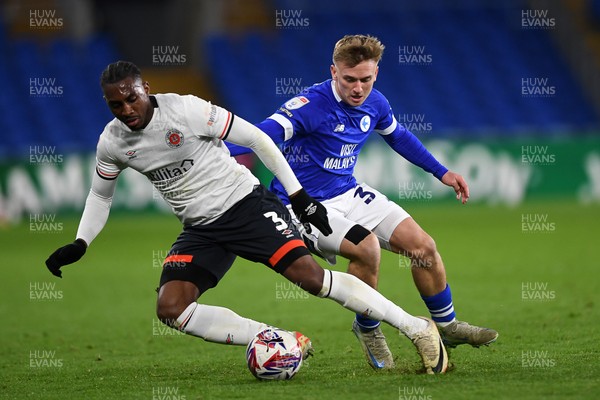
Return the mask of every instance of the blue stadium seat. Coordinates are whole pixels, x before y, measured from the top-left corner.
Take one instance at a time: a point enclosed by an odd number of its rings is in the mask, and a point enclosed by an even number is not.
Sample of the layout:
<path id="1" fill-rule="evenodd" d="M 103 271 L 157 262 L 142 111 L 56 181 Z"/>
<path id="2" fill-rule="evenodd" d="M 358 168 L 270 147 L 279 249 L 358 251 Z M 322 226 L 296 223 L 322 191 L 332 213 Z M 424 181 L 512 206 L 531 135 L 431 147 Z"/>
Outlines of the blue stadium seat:
<path id="1" fill-rule="evenodd" d="M 599 119 L 546 31 L 521 29 L 518 20 L 520 10 L 529 6 L 523 1 L 503 6 L 499 4 L 490 5 L 470 2 L 468 7 L 444 6 L 437 2 L 423 1 L 423 7 L 407 11 L 393 1 L 374 1 L 370 9 L 366 11 L 359 0 L 349 0 L 342 9 L 320 2 L 318 7 L 303 3 L 302 16 L 309 18 L 310 29 L 276 29 L 270 34 L 249 34 L 242 47 L 226 34 L 210 41 L 224 44 L 227 50 L 209 62 L 222 96 L 239 113 L 266 116 L 275 108 L 259 113 L 267 105 L 277 105 L 271 90 L 275 76 L 301 77 L 306 86 L 327 79 L 332 47 L 336 40 L 346 33 L 369 33 L 378 36 L 387 46 L 376 86 L 387 96 L 397 114 L 423 114 L 433 126 L 432 135 L 468 135 L 475 137 L 482 135 L 517 135 L 526 130 L 541 134 L 558 130 L 575 131 L 600 126 Z M 432 55 L 432 62 L 425 66 L 400 65 L 398 58 L 400 45 L 424 46 L 426 53 Z M 522 96 L 522 78 L 547 78 L 547 85 L 556 88 L 556 95 L 545 97 Z M 298 6 L 288 0 L 275 0 L 276 9 L 293 10 Z M 241 66 L 230 66 L 239 57 L 243 57 L 245 70 L 238 76 Z M 239 100 L 248 95 L 262 98 L 258 103 Z M 358 31 L 348 31 L 349 27 L 357 27 Z"/>
<path id="2" fill-rule="evenodd" d="M 0 122 L 9 127 L 18 127 L 19 131 L 8 135 L 0 144 L 0 157 L 4 158 L 16 154 L 27 155 L 31 146 L 57 146 L 59 152 L 82 151 L 93 151 L 103 127 L 113 117 L 105 106 L 98 83 L 100 73 L 107 64 L 117 59 L 115 48 L 106 36 L 99 35 L 82 44 L 65 39 L 57 38 L 45 43 L 23 38 L 7 40 L 5 28 L 0 24 L 0 49 L 5 56 L 6 62 L 0 63 L 0 83 L 3 89 L 0 93 Z M 53 88 L 55 95 L 35 95 L 40 86 Z"/>

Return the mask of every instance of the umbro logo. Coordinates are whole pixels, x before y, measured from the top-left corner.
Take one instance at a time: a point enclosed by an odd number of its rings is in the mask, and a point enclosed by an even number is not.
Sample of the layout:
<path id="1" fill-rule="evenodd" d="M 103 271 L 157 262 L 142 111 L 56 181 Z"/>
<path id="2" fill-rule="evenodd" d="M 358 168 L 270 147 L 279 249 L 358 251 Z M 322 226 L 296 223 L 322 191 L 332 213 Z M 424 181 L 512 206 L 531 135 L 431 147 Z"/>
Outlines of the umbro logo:
<path id="1" fill-rule="evenodd" d="M 340 133 L 338 132 L 343 132 L 345 129 L 345 125 L 343 124 L 339 124 L 335 127 L 334 132 Z"/>
<path id="2" fill-rule="evenodd" d="M 307 214 L 305 215 L 311 215 L 315 213 L 317 208 L 317 205 L 314 205 L 314 203 L 310 203 L 306 208 L 305 211 Z"/>
<path id="3" fill-rule="evenodd" d="M 125 154 L 128 158 L 130 160 L 137 157 L 137 150 L 130 150 L 125 153 Z"/>

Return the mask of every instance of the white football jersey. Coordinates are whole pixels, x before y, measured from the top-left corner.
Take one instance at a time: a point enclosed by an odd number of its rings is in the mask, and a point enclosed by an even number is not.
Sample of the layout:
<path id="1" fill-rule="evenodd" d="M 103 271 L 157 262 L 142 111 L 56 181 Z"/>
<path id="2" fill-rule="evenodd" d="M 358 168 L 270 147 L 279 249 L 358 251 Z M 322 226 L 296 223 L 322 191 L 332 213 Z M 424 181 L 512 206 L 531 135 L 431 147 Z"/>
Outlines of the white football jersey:
<path id="1" fill-rule="evenodd" d="M 129 167 L 145 175 L 170 205 L 181 222 L 187 225 L 205 224 L 213 221 L 254 189 L 260 183 L 249 170 L 235 161 L 222 141 L 228 135 L 234 116 L 226 110 L 193 95 L 157 94 L 150 97 L 155 106 L 152 119 L 143 130 L 134 131 L 116 118 L 109 122 L 100 137 L 97 148 L 97 174 L 104 179 L 116 179 L 121 171 Z"/>

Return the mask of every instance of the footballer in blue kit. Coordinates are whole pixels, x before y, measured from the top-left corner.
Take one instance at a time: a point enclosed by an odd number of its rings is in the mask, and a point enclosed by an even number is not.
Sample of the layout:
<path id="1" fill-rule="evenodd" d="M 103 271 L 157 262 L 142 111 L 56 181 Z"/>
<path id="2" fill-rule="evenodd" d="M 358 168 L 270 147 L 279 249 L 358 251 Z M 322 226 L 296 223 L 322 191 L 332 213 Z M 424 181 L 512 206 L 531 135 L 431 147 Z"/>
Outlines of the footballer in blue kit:
<path id="1" fill-rule="evenodd" d="M 416 137 L 396 120 L 389 102 L 381 92 L 373 88 L 378 72 L 378 64 L 385 48 L 377 38 L 365 35 L 347 35 L 338 41 L 334 48 L 330 79 L 312 86 L 285 103 L 273 115 L 256 125 L 281 146 L 282 151 L 298 179 L 307 192 L 326 207 L 333 233 L 327 237 L 311 226 L 295 221 L 309 248 L 332 265 L 336 263 L 336 254 L 349 259 L 348 271 L 376 289 L 382 248 L 409 257 L 411 261 L 413 279 L 447 346 L 452 347 L 462 344 L 478 347 L 494 342 L 499 335 L 495 330 L 476 326 L 457 320 L 443 262 L 434 241 L 404 209 L 367 184 L 357 182 L 353 174 L 360 151 L 371 133 L 378 133 L 394 151 L 415 165 L 432 174 L 445 185 L 452 187 L 463 204 L 469 199 L 469 188 L 463 177 L 441 165 Z M 395 362 L 377 322 L 358 314 L 352 328 L 360 343 L 369 364 L 375 369 L 392 368 Z M 289 208 L 289 200 L 281 183 L 275 178 L 269 187 Z M 237 146 L 229 146 L 232 155 L 247 153 L 247 149 Z"/>
<path id="2" fill-rule="evenodd" d="M 276 143 L 284 143 L 283 153 L 295 157 L 287 157 L 288 162 L 301 182 L 305 182 L 308 191 L 316 200 L 328 200 L 356 187 L 357 183 L 353 173 L 359 153 L 370 134 L 374 131 L 382 135 L 388 144 L 410 161 L 435 175 L 439 180 L 448 171 L 425 148 L 413 134 L 397 123 L 387 99 L 375 88 L 360 106 L 351 106 L 343 102 L 335 91 L 333 80 L 330 79 L 307 89 L 305 93 L 287 102 L 274 114 L 257 126 L 268 133 Z M 285 203 L 289 203 L 284 188 L 278 180 L 274 179 L 270 187 Z"/>

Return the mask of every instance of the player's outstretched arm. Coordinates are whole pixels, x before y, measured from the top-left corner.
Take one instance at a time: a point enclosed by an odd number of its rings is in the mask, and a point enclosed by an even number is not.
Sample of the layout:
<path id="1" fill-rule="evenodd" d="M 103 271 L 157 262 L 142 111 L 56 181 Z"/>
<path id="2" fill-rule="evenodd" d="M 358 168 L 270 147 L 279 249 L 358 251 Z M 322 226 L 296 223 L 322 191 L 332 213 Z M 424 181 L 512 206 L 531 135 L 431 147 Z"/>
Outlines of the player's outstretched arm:
<path id="1" fill-rule="evenodd" d="M 431 173 L 437 178 L 441 180 L 443 176 L 448 170 L 430 153 L 416 136 L 399 124 L 397 124 L 392 132 L 386 134 L 380 133 L 387 144 L 395 150 L 399 154 L 413 164 L 420 167 L 427 172 Z"/>
<path id="2" fill-rule="evenodd" d="M 469 189 L 467 184 L 462 176 L 449 170 L 436 160 L 434 156 L 430 153 L 414 134 L 397 124 L 395 128 L 391 133 L 380 133 L 385 141 L 399 154 L 415 165 L 436 176 L 442 183 L 453 188 L 459 200 L 465 205 L 469 197 Z"/>
<path id="3" fill-rule="evenodd" d="M 257 155 L 268 169 L 277 177 L 284 187 L 290 199 L 291 206 L 301 222 L 313 224 L 321 232 L 326 235 L 330 234 L 332 230 L 329 224 L 325 207 L 311 197 L 302 187 L 282 153 L 269 136 L 255 126 L 236 116 L 234 120 L 230 131 L 227 137 L 227 141 L 243 146 L 251 148 Z"/>
<path id="4" fill-rule="evenodd" d="M 269 118 L 256 125 L 257 127 L 265 133 L 272 139 L 274 143 L 278 144 L 283 143 L 285 139 L 284 137 L 285 135 L 283 127 L 278 123 L 272 119 Z M 231 156 L 235 156 L 249 153 L 252 151 L 250 148 L 238 145 L 231 143 L 225 143 L 230 152 Z"/>
<path id="5" fill-rule="evenodd" d="M 50 272 L 57 277 L 62 277 L 61 267 L 71 264 L 79 260 L 85 253 L 88 246 L 100 232 L 107 221 L 110 209 L 112 197 L 116 184 L 116 179 L 110 180 L 103 179 L 95 172 L 92 184 L 92 188 L 87 198 L 85 206 L 77 233 L 75 241 L 59 248 L 52 253 L 48 258 L 45 263 Z"/>

